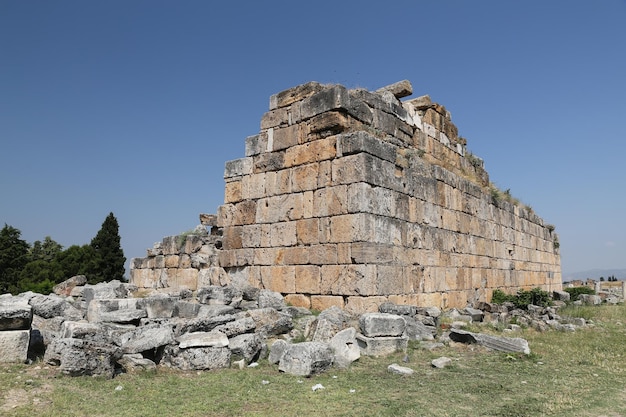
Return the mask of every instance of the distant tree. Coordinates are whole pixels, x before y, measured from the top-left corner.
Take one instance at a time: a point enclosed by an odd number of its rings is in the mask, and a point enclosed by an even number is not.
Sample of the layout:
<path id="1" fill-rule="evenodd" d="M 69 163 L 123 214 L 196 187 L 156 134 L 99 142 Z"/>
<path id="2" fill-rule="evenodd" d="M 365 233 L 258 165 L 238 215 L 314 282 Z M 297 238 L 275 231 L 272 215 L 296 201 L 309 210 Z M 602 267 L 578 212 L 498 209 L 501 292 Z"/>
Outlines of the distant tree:
<path id="1" fill-rule="evenodd" d="M 604 277 L 600 277 L 600 281 L 602 282 L 605 281 Z M 610 281 L 610 276 L 609 279 Z"/>
<path id="2" fill-rule="evenodd" d="M 3 228 L 0 231 L 0 293 L 5 293 L 10 292 L 16 294 L 19 292 L 18 285 L 20 271 L 30 260 L 29 255 L 30 245 L 25 241 L 21 239 L 21 231 L 5 223 Z"/>
<path id="3" fill-rule="evenodd" d="M 63 280 L 76 275 L 84 275 L 89 278 L 98 267 L 98 261 L 95 249 L 90 245 L 85 245 L 81 246 L 73 245 L 58 255 L 56 260 L 63 274 Z"/>
<path id="4" fill-rule="evenodd" d="M 19 277 L 18 288 L 19 292 L 31 291 L 42 294 L 50 294 L 54 285 L 64 280 L 65 276 L 61 267 L 56 258 L 50 261 L 39 259 L 28 262 L 20 272 Z"/>
<path id="5" fill-rule="evenodd" d="M 41 260 L 50 262 L 54 260 L 63 249 L 63 246 L 53 240 L 50 236 L 46 236 L 43 242 L 39 241 L 35 241 L 30 251 L 31 259 L 32 261 Z"/>
<path id="6" fill-rule="evenodd" d="M 87 275 L 88 283 L 95 283 L 113 280 L 123 280 L 125 270 L 124 265 L 126 260 L 121 245 L 121 239 L 119 235 L 119 226 L 117 220 L 112 212 L 111 212 L 104 221 L 101 228 L 95 237 L 91 241 L 90 246 L 95 250 L 96 258 L 96 265 L 91 274 Z"/>

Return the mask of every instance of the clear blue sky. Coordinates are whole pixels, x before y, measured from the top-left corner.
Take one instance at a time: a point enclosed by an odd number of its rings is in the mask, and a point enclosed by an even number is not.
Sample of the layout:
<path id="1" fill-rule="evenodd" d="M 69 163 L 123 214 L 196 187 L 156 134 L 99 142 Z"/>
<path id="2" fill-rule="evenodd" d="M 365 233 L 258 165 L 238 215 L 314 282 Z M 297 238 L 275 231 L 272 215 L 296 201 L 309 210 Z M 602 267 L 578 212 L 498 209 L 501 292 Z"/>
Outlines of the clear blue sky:
<path id="1" fill-rule="evenodd" d="M 111 210 L 117 217 L 126 258 L 141 257 L 154 242 L 197 226 L 199 212 L 214 213 L 223 200 L 223 170 L 225 161 L 243 157 L 245 137 L 258 133 L 262 114 L 268 110 L 269 95 L 308 81 L 374 89 L 406 78 L 412 82 L 415 96 L 426 94 L 449 109 L 470 150 L 484 159 L 492 181 L 532 207 L 547 222 L 555 224 L 560 236 L 563 274 L 596 268 L 626 268 L 626 0 L 582 1 L 573 0 L 533 1 L 298 1 L 230 2 L 137 0 L 77 1 L 0 1 L 0 223 L 17 227 L 29 243 L 49 235 L 64 246 L 89 243 Z"/>

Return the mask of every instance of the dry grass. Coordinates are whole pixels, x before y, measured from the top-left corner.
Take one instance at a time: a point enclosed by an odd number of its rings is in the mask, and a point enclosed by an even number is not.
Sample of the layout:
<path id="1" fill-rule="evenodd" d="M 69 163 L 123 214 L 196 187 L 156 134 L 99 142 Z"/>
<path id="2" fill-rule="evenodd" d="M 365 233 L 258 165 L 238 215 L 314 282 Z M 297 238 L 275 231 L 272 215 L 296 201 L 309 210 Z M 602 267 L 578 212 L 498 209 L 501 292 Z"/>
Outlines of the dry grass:
<path id="1" fill-rule="evenodd" d="M 277 367 L 264 363 L 254 369 L 191 373 L 181 373 L 165 369 L 138 375 L 122 375 L 112 380 L 64 377 L 41 364 L 0 367 L 0 415 L 7 416 L 216 416 L 541 416 L 626 416 L 626 306 L 614 306 L 587 307 L 586 315 L 594 320 L 594 326 L 574 333 L 524 331 L 519 336 L 527 339 L 533 352 L 530 356 L 501 354 L 477 347 L 454 344 L 433 352 L 412 345 L 409 350 L 410 361 L 407 365 L 416 371 L 412 376 L 404 377 L 388 373 L 386 369 L 389 364 L 401 361 L 402 354 L 384 358 L 362 358 L 348 370 L 332 370 L 320 376 L 302 378 L 279 373 Z M 453 365 L 444 369 L 433 369 L 430 360 L 444 355 L 453 358 Z M 320 382 L 326 389 L 313 392 L 311 387 Z"/>

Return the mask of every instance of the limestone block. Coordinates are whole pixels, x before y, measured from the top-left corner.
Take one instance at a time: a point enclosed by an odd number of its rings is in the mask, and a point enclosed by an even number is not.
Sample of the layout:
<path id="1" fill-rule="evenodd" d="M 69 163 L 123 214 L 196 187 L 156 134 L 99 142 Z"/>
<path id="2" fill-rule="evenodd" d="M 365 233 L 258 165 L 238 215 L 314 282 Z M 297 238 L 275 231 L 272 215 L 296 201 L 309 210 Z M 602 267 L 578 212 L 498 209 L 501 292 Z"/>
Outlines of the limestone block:
<path id="1" fill-rule="evenodd" d="M 343 297 L 339 296 L 314 295 L 313 295 L 311 295 L 311 309 L 319 311 L 322 311 L 334 306 L 343 309 L 344 307 L 344 301 Z"/>
<path id="2" fill-rule="evenodd" d="M 241 194 L 241 199 L 257 199 L 265 197 L 267 194 L 266 186 L 267 184 L 267 179 L 268 173 L 262 172 L 243 176 L 240 182 Z"/>
<path id="3" fill-rule="evenodd" d="M 30 339 L 30 330 L 9 330 L 0 332 L 0 362 L 7 363 L 24 363 L 27 359 L 28 350 Z"/>
<path id="4" fill-rule="evenodd" d="M 166 256 L 165 257 L 165 267 L 168 268 L 178 268 L 180 259 L 179 255 L 168 255 Z"/>
<path id="5" fill-rule="evenodd" d="M 253 172 L 257 173 L 264 172 L 276 171 L 281 170 L 285 167 L 284 161 L 285 153 L 284 151 L 280 151 L 274 152 L 263 153 L 254 157 L 253 164 Z M 267 146 L 270 146 L 269 142 Z M 268 140 L 272 138 L 268 138 Z"/>
<path id="6" fill-rule="evenodd" d="M 406 279 L 404 267 L 395 265 L 379 265 L 377 268 L 377 293 L 381 295 L 402 294 L 415 292 L 415 288 L 411 288 L 409 280 Z"/>
<path id="7" fill-rule="evenodd" d="M 326 87 L 322 90 L 301 101 L 301 117 L 306 120 L 318 114 L 328 111 L 343 108 L 348 108 L 350 105 L 350 98 L 348 90 L 344 87 L 340 85 L 335 85 Z"/>
<path id="8" fill-rule="evenodd" d="M 373 241 L 375 234 L 375 220 L 374 216 L 364 213 L 358 213 L 354 214 L 350 214 L 330 217 L 330 243 L 348 242 Z"/>
<path id="9" fill-rule="evenodd" d="M 189 268 L 191 268 L 191 257 L 187 254 L 181 254 L 179 258 L 178 268 L 184 269 Z"/>
<path id="10" fill-rule="evenodd" d="M 30 329 L 33 317 L 32 307 L 26 301 L 20 302 L 4 302 L 0 301 L 0 331 L 15 330 L 26 330 Z"/>
<path id="11" fill-rule="evenodd" d="M 316 140 L 288 148 L 285 152 L 284 167 L 293 167 L 311 163 L 334 159 L 337 155 L 337 139 L 332 135 L 331 137 Z"/>
<path id="12" fill-rule="evenodd" d="M 296 307 L 302 307 L 307 309 L 311 309 L 311 300 L 309 296 L 302 294 L 288 294 L 283 298 L 285 298 L 285 302 L 289 305 Z M 296 271 L 296 290 L 297 288 L 297 279 L 298 275 Z"/>
<path id="13" fill-rule="evenodd" d="M 267 135 L 258 134 L 260 135 L 249 136 L 245 140 L 245 156 L 248 157 L 256 156 L 257 155 L 268 150 L 267 141 Z"/>
<path id="14" fill-rule="evenodd" d="M 354 154 L 332 160 L 332 172 L 333 184 L 350 184 L 358 182 L 366 182 L 376 186 L 380 186 L 393 189 L 398 188 L 403 188 L 401 181 L 396 178 L 395 157 L 393 162 L 389 162 L 365 153 Z"/>
<path id="15" fill-rule="evenodd" d="M 295 267 L 295 290 L 297 293 L 312 294 L 320 294 L 321 274 L 321 268 L 316 265 L 299 265 Z"/>
<path id="16" fill-rule="evenodd" d="M 289 221 L 287 222 L 283 222 L 272 224 L 270 227 L 270 238 L 271 246 L 276 247 L 293 246 L 297 244 L 296 229 L 296 221 Z"/>
<path id="17" fill-rule="evenodd" d="M 333 111 L 329 112 L 326 112 L 312 118 L 309 122 L 310 133 L 318 133 L 322 132 L 325 136 L 337 134 L 349 129 L 350 125 L 350 119 L 344 114 L 340 112 Z"/>
<path id="18" fill-rule="evenodd" d="M 314 190 L 318 187 L 318 182 L 319 164 L 315 162 L 293 167 L 291 170 L 291 191 L 296 192 Z"/>
<path id="19" fill-rule="evenodd" d="M 335 264 L 339 263 L 339 245 L 331 244 L 323 244 L 319 245 L 313 245 L 308 247 L 309 253 L 309 263 L 314 265 Z"/>
<path id="20" fill-rule="evenodd" d="M 335 334 L 330 341 L 329 344 L 333 351 L 334 355 L 334 359 L 333 361 L 336 366 L 340 368 L 346 368 L 353 362 L 360 358 L 360 349 L 356 340 L 356 329 L 350 327 Z"/>
<path id="21" fill-rule="evenodd" d="M 261 354 L 263 347 L 263 341 L 259 335 L 255 333 L 249 334 L 242 334 L 234 337 L 229 340 L 230 344 L 229 347 L 233 356 L 243 358 L 247 364 L 251 363 L 257 360 Z"/>
<path id="22" fill-rule="evenodd" d="M 400 336 L 404 333 L 405 327 L 405 322 L 401 316 L 385 313 L 372 312 L 374 313 L 364 313 L 359 319 L 359 323 L 361 331 L 366 337 L 391 337 Z"/>
<path id="23" fill-rule="evenodd" d="M 73 288 L 77 286 L 81 286 L 87 284 L 87 278 L 83 275 L 76 275 L 58 284 L 53 287 L 53 292 L 58 295 L 65 296 L 69 296 Z"/>
<path id="24" fill-rule="evenodd" d="M 408 343 L 408 337 L 404 336 L 392 337 L 367 337 L 361 334 L 357 334 L 356 340 L 361 352 L 361 355 L 370 356 L 383 356 L 393 354 L 393 353 L 406 350 Z"/>
<path id="25" fill-rule="evenodd" d="M 313 197 L 313 216 L 317 217 L 334 216 L 348 213 L 348 187 L 344 185 L 332 187 L 324 188 L 315 191 Z"/>
<path id="26" fill-rule="evenodd" d="M 229 346 L 229 339 L 225 334 L 218 331 L 213 331 L 209 332 L 196 332 L 186 333 L 176 338 L 180 348 L 184 349 L 192 347 L 225 347 Z"/>
<path id="27" fill-rule="evenodd" d="M 275 335 L 287 333 L 293 328 L 293 319 L 287 314 L 279 312 L 272 308 L 264 308 L 260 309 L 249 310 L 247 313 L 253 320 L 255 324 L 255 332 L 267 337 L 269 335 Z"/>
<path id="28" fill-rule="evenodd" d="M 287 265 L 304 265 L 309 263 L 309 251 L 307 247 L 297 246 L 299 247 L 289 247 L 284 249 L 283 263 Z"/>
<path id="29" fill-rule="evenodd" d="M 230 178 L 245 175 L 252 174 L 253 160 L 251 157 L 242 158 L 233 160 L 225 162 L 224 178 Z"/>
<path id="30" fill-rule="evenodd" d="M 275 94 L 270 97 L 270 110 L 273 110 L 282 107 L 288 106 L 296 102 L 301 101 L 325 89 L 322 85 L 316 82 L 310 82 L 286 90 L 279 93 Z"/>
<path id="31" fill-rule="evenodd" d="M 277 109 L 271 110 L 263 115 L 261 119 L 261 129 L 264 130 L 270 128 L 277 127 L 281 125 L 286 125 L 289 121 L 289 108 L 279 108 Z"/>
<path id="32" fill-rule="evenodd" d="M 397 147 L 374 136 L 363 131 L 339 135 L 337 147 L 339 156 L 344 156 L 362 153 L 364 152 L 381 159 L 395 164 Z"/>
<path id="33" fill-rule="evenodd" d="M 377 93 L 381 93 L 385 91 L 391 92 L 397 99 L 407 97 L 413 94 L 412 84 L 407 80 L 403 80 L 387 86 L 386 86 L 376 90 Z"/>
<path id="34" fill-rule="evenodd" d="M 290 344 L 284 340 L 281 339 L 277 340 L 271 345 L 268 359 L 271 364 L 278 364 L 282 356 Z"/>
<path id="35" fill-rule="evenodd" d="M 142 326 L 119 335 L 119 344 L 125 353 L 140 353 L 148 350 L 157 348 L 174 342 L 174 335 L 171 325 L 158 324 Z"/>
<path id="36" fill-rule="evenodd" d="M 277 151 L 293 147 L 301 142 L 302 134 L 301 129 L 301 125 L 294 125 L 290 126 L 273 128 L 273 133 L 272 150 Z M 286 155 L 290 154 L 288 150 Z"/>
<path id="37" fill-rule="evenodd" d="M 310 375 L 323 372 L 331 367 L 333 362 L 333 350 L 328 344 L 320 342 L 305 342 L 301 343 L 288 345 L 281 357 L 279 363 L 279 370 L 293 375 L 309 377 Z"/>
<path id="38" fill-rule="evenodd" d="M 523 353 L 527 355 L 530 354 L 530 349 L 526 340 L 521 338 L 510 338 L 490 335 L 479 333 L 474 333 L 458 329 L 452 329 L 450 333 L 450 339 L 457 342 L 466 343 L 475 343 L 495 350 L 507 352 L 516 352 Z"/>
<path id="39" fill-rule="evenodd" d="M 145 309 L 148 318 L 167 318 L 173 316 L 174 309 L 178 300 L 176 298 L 164 295 L 155 296 L 142 299 L 140 303 L 143 309 Z"/>
<path id="40" fill-rule="evenodd" d="M 169 287 L 173 288 L 182 289 L 188 289 L 193 291 L 197 290 L 198 270 L 193 268 L 188 268 L 186 269 L 168 269 L 168 281 Z"/>
<path id="41" fill-rule="evenodd" d="M 263 266 L 261 269 L 261 280 L 263 288 L 282 293 L 295 293 L 295 266 Z"/>
<path id="42" fill-rule="evenodd" d="M 379 306 L 387 301 L 387 298 L 383 296 L 372 296 L 368 297 L 354 296 L 349 296 L 346 300 L 345 311 L 353 315 L 359 315 L 365 313 L 378 311 Z"/>
<path id="43" fill-rule="evenodd" d="M 206 370 L 227 368 L 230 366 L 231 352 L 227 347 L 204 347 L 181 349 L 177 346 L 170 346 L 165 347 L 162 362 L 163 364 L 183 371 L 196 370 Z"/>
<path id="44" fill-rule="evenodd" d="M 268 172 L 265 173 L 265 183 L 264 188 L 267 196 L 271 196 L 290 193 L 292 192 L 291 185 L 291 177 L 292 169 L 283 169 L 283 170 Z"/>
<path id="45" fill-rule="evenodd" d="M 321 294 L 350 295 L 359 295 L 363 296 L 374 295 L 378 295 L 377 291 L 376 272 L 376 265 L 351 264 L 349 265 L 322 265 L 321 280 Z"/>
<path id="46" fill-rule="evenodd" d="M 315 218 L 310 218 L 306 219 L 301 219 L 296 222 L 296 237 L 298 245 L 310 245 L 319 243 L 319 232 L 320 234 L 319 225 L 319 219 Z"/>

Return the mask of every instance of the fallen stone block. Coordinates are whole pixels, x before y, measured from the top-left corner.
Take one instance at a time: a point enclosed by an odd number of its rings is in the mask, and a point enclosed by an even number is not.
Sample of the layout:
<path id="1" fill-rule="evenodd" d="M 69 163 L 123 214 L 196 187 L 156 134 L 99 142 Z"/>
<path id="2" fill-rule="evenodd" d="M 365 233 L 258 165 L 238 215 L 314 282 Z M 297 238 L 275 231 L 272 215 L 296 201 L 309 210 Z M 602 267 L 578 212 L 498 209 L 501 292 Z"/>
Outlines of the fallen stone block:
<path id="1" fill-rule="evenodd" d="M 161 362 L 163 365 L 185 371 L 192 370 L 206 370 L 226 368 L 230 366 L 231 353 L 228 347 L 204 347 L 181 349 L 177 346 L 167 345 L 164 350 Z"/>
<path id="2" fill-rule="evenodd" d="M 319 342 L 304 342 L 301 343 L 289 345 L 280 359 L 279 366 L 280 371 L 294 375 L 307 377 L 313 374 L 320 373 L 330 368 L 333 362 L 333 352 L 331 348 L 328 344 Z"/>
<path id="3" fill-rule="evenodd" d="M 410 316 L 412 317 L 416 315 L 417 311 L 417 307 L 409 305 L 397 305 L 391 302 L 387 302 L 379 305 L 379 312 L 384 313 L 405 316 Z"/>
<path id="4" fill-rule="evenodd" d="M 408 316 L 402 316 L 405 322 L 405 335 L 411 340 L 434 340 L 433 332 L 433 328 L 425 325 L 421 322 L 412 317 Z"/>
<path id="5" fill-rule="evenodd" d="M 241 334 L 229 339 L 229 346 L 232 355 L 236 358 L 243 358 L 248 365 L 258 359 L 262 349 L 263 342 L 260 336 L 254 332 L 250 334 Z"/>
<path id="6" fill-rule="evenodd" d="M 33 317 L 32 306 L 24 302 L 19 303 L 15 303 L 0 303 L 0 331 L 15 330 L 26 330 L 30 329 Z"/>
<path id="7" fill-rule="evenodd" d="M 602 303 L 602 299 L 599 295 L 587 294 L 581 294 L 579 295 L 579 299 L 583 304 L 590 305 L 599 305 Z"/>
<path id="8" fill-rule="evenodd" d="M 133 373 L 149 371 L 156 371 L 156 364 L 152 360 L 145 358 L 140 354 L 124 354 L 117 362 L 123 369 L 126 373 Z"/>
<path id="9" fill-rule="evenodd" d="M 229 343 L 228 337 L 223 333 L 214 330 L 210 332 L 200 332 L 186 333 L 176 338 L 180 348 L 183 349 L 193 347 L 227 347 Z"/>
<path id="10" fill-rule="evenodd" d="M 186 333 L 195 332 L 209 332 L 217 328 L 217 327 L 236 320 L 237 316 L 230 314 L 226 315 L 223 315 L 211 317 L 199 317 L 188 321 L 184 323 L 178 328 L 176 332 L 178 335 Z"/>
<path id="11" fill-rule="evenodd" d="M 186 301 L 176 301 L 173 311 L 173 317 L 187 318 L 188 319 L 197 317 L 201 306 L 200 304 Z"/>
<path id="12" fill-rule="evenodd" d="M 74 288 L 78 286 L 82 286 L 87 283 L 87 279 L 85 275 L 76 275 L 58 284 L 53 287 L 53 292 L 58 295 L 63 296 L 70 296 Z"/>
<path id="13" fill-rule="evenodd" d="M 245 313 L 255 321 L 256 332 L 261 334 L 262 337 L 266 337 L 270 335 L 277 335 L 286 333 L 293 329 L 293 320 L 288 314 L 282 313 L 272 308 L 264 308 L 262 309 L 250 310 Z"/>
<path id="14" fill-rule="evenodd" d="M 46 319 L 57 317 L 64 317 L 71 320 L 79 320 L 83 318 L 83 313 L 77 308 L 64 299 L 55 294 L 48 295 L 48 296 L 38 294 L 30 298 L 29 303 L 32 307 L 33 314 Z"/>
<path id="15" fill-rule="evenodd" d="M 262 289 L 258 296 L 258 308 L 273 308 L 277 310 L 281 310 L 287 306 L 282 295 L 278 292 L 273 291 L 265 289 Z"/>
<path id="16" fill-rule="evenodd" d="M 333 349 L 334 355 L 333 363 L 340 368 L 346 368 L 353 362 L 359 359 L 361 354 L 360 349 L 356 340 L 356 329 L 350 327 L 339 332 L 330 340 L 329 345 Z"/>
<path id="17" fill-rule="evenodd" d="M 145 310 L 138 308 L 138 299 L 130 298 L 132 299 L 93 299 L 88 305 L 86 318 L 90 322 L 102 322 L 125 323 L 129 323 L 133 321 L 137 321 L 142 318 L 147 317 L 147 313 Z"/>
<path id="18" fill-rule="evenodd" d="M 431 364 L 433 367 L 441 369 L 446 367 L 452 364 L 452 359 L 444 356 L 444 357 L 437 358 L 432 360 Z"/>
<path id="19" fill-rule="evenodd" d="M 272 364 L 278 364 L 284 353 L 290 344 L 284 340 L 281 339 L 277 340 L 271 345 L 268 360 Z"/>
<path id="20" fill-rule="evenodd" d="M 10 330 L 0 332 L 0 362 L 7 363 L 24 363 L 27 359 L 30 340 L 30 330 Z"/>
<path id="21" fill-rule="evenodd" d="M 253 332 L 256 328 L 256 324 L 254 320 L 250 317 L 246 317 L 225 323 L 216 327 L 215 329 L 225 334 L 229 338 L 247 333 Z"/>
<path id="22" fill-rule="evenodd" d="M 99 324 L 86 322 L 66 321 L 62 323 L 59 338 L 71 338 L 82 339 L 89 338 L 94 336 L 100 332 L 102 332 L 102 328 Z"/>
<path id="23" fill-rule="evenodd" d="M 395 337 L 400 336 L 404 333 L 405 327 L 405 321 L 401 316 L 384 313 L 364 313 L 359 319 L 359 325 L 364 336 L 369 337 Z"/>
<path id="24" fill-rule="evenodd" d="M 506 352 L 517 352 L 526 354 L 530 354 L 530 349 L 526 340 L 522 338 L 511 338 L 475 333 L 459 329 L 451 329 L 449 336 L 452 341 L 463 343 L 474 343 L 495 350 Z"/>
<path id="25" fill-rule="evenodd" d="M 131 284 L 122 283 L 120 280 L 113 280 L 108 282 L 104 282 L 93 285 L 88 284 L 84 286 L 82 293 L 84 301 L 88 304 L 95 299 L 116 299 L 127 298 L 135 287 Z"/>
<path id="26" fill-rule="evenodd" d="M 395 363 L 392 364 L 387 367 L 388 371 L 395 374 L 404 375 L 412 375 L 414 372 L 414 370 L 410 368 L 401 366 Z"/>
<path id="27" fill-rule="evenodd" d="M 119 348 L 109 345 L 102 345 L 89 341 L 79 339 L 67 338 L 54 340 L 49 346 L 44 357 L 45 362 L 52 365 L 59 366 L 60 371 L 65 374 L 72 376 L 81 376 L 85 375 L 98 376 L 103 376 L 111 379 L 115 373 L 115 365 L 117 360 L 121 358 L 122 354 Z"/>
<path id="28" fill-rule="evenodd" d="M 174 343 L 174 336 L 171 324 L 164 326 L 159 324 L 140 327 L 130 331 L 117 335 L 118 345 L 122 347 L 123 353 L 139 353 L 161 347 L 169 344 Z"/>
<path id="29" fill-rule="evenodd" d="M 564 301 L 566 302 L 571 300 L 570 292 L 569 294 L 567 291 L 562 291 L 556 290 L 552 292 L 553 300 Z"/>
<path id="30" fill-rule="evenodd" d="M 145 310 L 148 318 L 168 318 L 173 317 L 175 308 L 177 304 L 177 299 L 169 296 L 163 295 L 165 296 L 155 296 L 146 298 L 141 300 L 139 304 L 141 308 Z"/>
<path id="31" fill-rule="evenodd" d="M 198 302 L 202 304 L 219 305 L 231 305 L 236 307 L 243 299 L 243 292 L 239 289 L 233 286 L 217 286 L 213 285 L 198 289 L 197 294 Z"/>
<path id="32" fill-rule="evenodd" d="M 376 337 L 374 338 L 365 336 L 361 334 L 357 334 L 356 339 L 362 355 L 367 356 L 385 356 L 400 351 L 406 350 L 408 343 L 408 337 L 404 336 L 388 337 Z"/>

